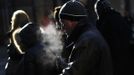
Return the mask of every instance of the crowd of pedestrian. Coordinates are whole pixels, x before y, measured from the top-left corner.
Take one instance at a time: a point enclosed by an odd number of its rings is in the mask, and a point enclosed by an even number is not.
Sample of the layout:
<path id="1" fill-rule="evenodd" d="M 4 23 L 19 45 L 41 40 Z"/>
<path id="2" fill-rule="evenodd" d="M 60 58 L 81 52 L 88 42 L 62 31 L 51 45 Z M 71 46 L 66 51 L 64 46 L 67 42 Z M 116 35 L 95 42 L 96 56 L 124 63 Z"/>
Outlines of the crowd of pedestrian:
<path id="1" fill-rule="evenodd" d="M 29 16 L 26 11 L 22 10 L 16 10 L 13 14 L 11 20 L 11 26 L 6 38 L 8 42 L 7 46 L 8 50 L 8 60 L 5 66 L 6 75 L 124 75 L 122 74 L 130 75 L 134 75 L 133 69 L 134 65 L 132 51 L 130 40 L 131 40 L 131 26 L 129 22 L 117 11 L 111 6 L 107 0 L 98 0 L 89 8 L 80 0 L 69 0 L 64 2 L 62 6 L 55 7 L 54 11 L 53 20 L 51 21 L 44 27 L 38 24 L 39 23 L 32 22 Z"/>

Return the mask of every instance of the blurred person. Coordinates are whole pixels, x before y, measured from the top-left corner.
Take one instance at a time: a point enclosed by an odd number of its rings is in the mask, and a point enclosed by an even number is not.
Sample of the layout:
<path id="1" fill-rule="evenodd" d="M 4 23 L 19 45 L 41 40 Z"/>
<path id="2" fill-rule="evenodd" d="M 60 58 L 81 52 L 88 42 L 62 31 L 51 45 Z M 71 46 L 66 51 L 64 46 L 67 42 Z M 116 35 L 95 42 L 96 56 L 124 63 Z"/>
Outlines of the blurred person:
<path id="1" fill-rule="evenodd" d="M 17 72 L 16 75 L 57 75 L 59 74 L 58 69 L 56 64 L 57 60 L 56 59 L 60 56 L 62 48 L 62 42 L 60 40 L 60 32 L 58 32 L 54 26 L 55 25 L 48 25 L 45 29 L 36 24 L 32 24 L 30 25 L 29 25 L 21 31 L 20 30 L 20 35 L 22 39 L 23 37 L 23 45 L 25 46 L 26 50 L 26 52 L 24 56 L 22 61 L 21 62 Z"/>
<path id="2" fill-rule="evenodd" d="M 8 59 L 7 63 L 5 67 L 6 71 L 6 75 L 15 75 L 16 70 L 18 67 L 18 65 L 21 59 L 25 52 L 25 49 L 24 51 L 23 47 L 20 42 L 21 40 L 19 34 L 18 36 L 19 30 L 19 29 L 25 25 L 32 23 L 30 21 L 30 19 L 27 13 L 23 10 L 16 10 L 13 14 L 11 18 L 11 28 L 9 32 L 9 41 L 10 41 L 8 45 Z"/>
<path id="3" fill-rule="evenodd" d="M 62 42 L 64 42 L 67 36 L 68 35 L 64 32 L 63 27 L 64 26 L 60 23 L 59 18 L 59 13 L 61 6 L 56 6 L 58 7 L 55 7 L 54 13 L 54 17 L 55 23 L 57 30 L 61 31 L 62 33 Z"/>
<path id="4" fill-rule="evenodd" d="M 109 45 L 111 53 L 112 59 L 114 70 L 114 75 L 120 75 L 124 74 L 128 75 L 128 74 L 132 75 L 133 70 L 131 69 L 133 66 L 132 59 L 133 61 L 132 56 L 130 52 L 130 47 L 129 49 L 130 43 L 129 44 L 130 38 L 130 25 L 128 24 L 127 23 L 118 11 L 117 11 L 113 8 L 111 7 L 110 3 L 106 0 L 99 0 L 96 2 L 95 9 L 98 15 L 97 26 L 98 29 L 104 37 Z"/>
<path id="5" fill-rule="evenodd" d="M 95 25 L 96 24 L 92 22 L 87 18 L 90 18 L 90 16 L 88 16 L 87 12 L 83 4 L 78 1 L 67 1 L 61 8 L 59 14 L 60 21 L 63 25 L 64 30 L 68 35 L 66 38 L 64 46 L 64 49 L 62 53 L 62 57 L 65 63 L 66 62 L 68 65 L 68 67 L 64 68 L 62 71 L 61 75 L 113 75 L 112 68 L 112 64 L 110 52 L 109 48 L 103 37 L 102 37 L 100 33 L 97 29 Z"/>
<path id="6" fill-rule="evenodd" d="M 96 23 L 97 17 L 97 16 L 94 10 L 94 4 L 95 4 L 97 0 L 80 0 L 78 1 L 82 2 L 87 11 L 89 17 L 90 16 L 90 18 L 89 18 L 90 22 L 95 23 Z"/>
<path id="7" fill-rule="evenodd" d="M 55 24 L 57 29 L 60 30 L 62 29 L 61 23 L 59 21 L 59 17 L 58 16 L 61 6 L 58 6 L 54 8 L 54 16 Z"/>
<path id="8" fill-rule="evenodd" d="M 129 26 L 130 28 L 131 33 L 130 31 L 131 35 L 130 33 L 131 36 L 130 41 L 130 49 L 132 57 L 133 57 L 134 44 L 134 35 L 133 37 L 134 33 L 134 19 L 130 13 L 128 12 L 130 11 L 125 10 L 124 13 L 124 18 Z"/>

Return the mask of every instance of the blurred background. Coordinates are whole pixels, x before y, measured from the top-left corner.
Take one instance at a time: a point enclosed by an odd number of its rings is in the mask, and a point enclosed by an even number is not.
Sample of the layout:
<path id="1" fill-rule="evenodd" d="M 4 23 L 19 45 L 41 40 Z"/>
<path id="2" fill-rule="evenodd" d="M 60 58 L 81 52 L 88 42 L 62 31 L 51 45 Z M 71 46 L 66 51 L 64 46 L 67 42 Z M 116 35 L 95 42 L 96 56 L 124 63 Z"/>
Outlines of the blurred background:
<path id="1" fill-rule="evenodd" d="M 11 17 L 14 11 L 18 9 L 22 9 L 26 11 L 30 16 L 34 22 L 41 23 L 42 23 L 46 24 L 49 17 L 50 19 L 53 12 L 55 6 L 61 5 L 65 2 L 69 0 L 0 0 L 0 38 L 7 32 L 10 26 Z M 120 12 L 122 16 L 128 16 L 132 18 L 134 18 L 134 0 L 109 0 L 109 2 L 111 2 L 112 7 L 113 7 L 118 11 Z M 80 0 L 84 2 L 84 1 L 88 1 L 86 0 Z M 96 0 L 90 0 L 91 2 Z M 42 20 L 46 20 L 45 22 Z M 134 38 L 134 35 L 133 36 Z"/>
<path id="2" fill-rule="evenodd" d="M 44 23 L 43 20 L 43 19 L 47 20 L 48 16 L 50 19 L 53 12 L 55 6 L 61 5 L 68 0 L 0 0 L 0 38 L 7 32 L 10 26 L 11 17 L 14 11 L 18 9 L 22 9 L 26 11 L 29 14 L 33 21 L 34 21 L 38 23 Z M 131 18 L 134 18 L 134 0 L 109 0 L 111 3 L 112 7 L 113 7 L 123 15 L 121 16 L 131 16 Z M 86 0 L 80 0 L 83 1 L 88 1 Z M 90 0 L 93 1 L 95 0 Z"/>

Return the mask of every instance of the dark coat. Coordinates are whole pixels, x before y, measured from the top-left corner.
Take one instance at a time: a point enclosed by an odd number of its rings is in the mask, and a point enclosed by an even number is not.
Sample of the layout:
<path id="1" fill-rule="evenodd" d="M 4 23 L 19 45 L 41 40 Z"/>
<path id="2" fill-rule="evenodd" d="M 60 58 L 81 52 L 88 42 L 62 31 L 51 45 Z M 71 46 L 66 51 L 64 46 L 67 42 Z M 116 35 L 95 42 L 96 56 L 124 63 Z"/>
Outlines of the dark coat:
<path id="1" fill-rule="evenodd" d="M 26 52 L 26 55 L 25 53 L 24 58 L 22 62 L 23 62 L 24 73 L 23 71 L 24 74 L 22 75 L 56 75 L 57 74 L 56 67 L 56 63 L 55 65 L 56 61 L 55 62 L 54 58 L 49 57 L 47 53 L 46 55 L 47 51 L 46 53 L 44 49 L 43 51 L 44 47 L 44 46 L 40 44 L 38 44 Z"/>
<path id="2" fill-rule="evenodd" d="M 74 62 L 71 67 L 71 68 L 67 70 L 67 68 L 63 74 L 66 75 L 113 75 L 112 72 L 112 66 L 110 52 L 108 46 L 103 38 L 95 27 L 96 26 L 94 26 L 86 21 L 87 20 L 84 20 L 80 22 L 69 37 L 68 37 L 66 41 L 67 41 L 65 45 L 65 50 L 63 52 L 63 56 L 66 60 L 68 63 L 73 62 Z"/>
<path id="3" fill-rule="evenodd" d="M 13 43 L 11 43 L 11 45 L 7 48 L 9 48 L 8 55 L 8 56 L 11 58 L 7 61 L 8 65 L 6 69 L 6 75 L 15 75 L 16 71 L 18 68 L 20 62 L 23 56 L 23 54 L 19 54 L 21 53 L 17 52 L 17 48 L 15 47 Z"/>
<path id="4" fill-rule="evenodd" d="M 131 61 L 132 61 L 130 54 L 131 55 L 129 47 L 130 43 L 129 45 L 130 37 L 130 25 L 128 25 L 119 12 L 116 11 L 107 4 L 104 2 L 98 2 L 97 9 L 99 17 L 99 20 L 97 22 L 97 27 L 98 29 L 104 37 L 109 45 L 111 50 L 112 59 L 114 68 L 114 74 L 116 75 L 120 75 L 125 74 L 127 75 L 132 73 L 132 70 L 129 68 L 133 65 Z"/>
<path id="5" fill-rule="evenodd" d="M 23 45 L 27 45 L 25 46 L 26 48 L 27 49 L 22 61 L 21 62 L 18 70 L 16 74 L 17 75 L 57 75 L 58 73 L 56 63 L 56 55 L 54 51 L 50 51 L 52 50 L 48 48 L 49 44 L 49 42 L 41 42 L 44 41 L 41 37 L 42 36 L 40 32 L 40 35 L 39 33 L 37 35 L 36 31 L 41 32 L 40 31 L 37 27 L 37 29 L 35 28 L 34 30 L 34 26 L 28 26 L 30 27 L 23 29 L 25 30 L 20 33 L 23 38 L 23 43 L 26 43 Z M 40 40 L 38 37 L 40 36 Z M 30 34 L 25 34 L 28 33 Z M 31 35 L 33 36 L 30 36 Z"/>
<path id="6" fill-rule="evenodd" d="M 9 58 L 11 59 L 8 59 L 7 64 L 8 62 L 8 65 L 6 69 L 6 75 L 15 75 L 16 71 L 16 69 L 18 69 L 19 64 L 23 56 L 24 55 L 20 53 L 17 48 L 15 44 L 14 45 L 13 36 L 12 38 L 13 32 L 17 29 L 14 30 L 7 34 L 7 39 L 8 37 L 7 41 L 8 40 L 12 41 L 8 43 L 10 44 L 7 44 L 8 52 L 7 50 L 8 54 L 8 58 Z M 17 38 L 16 41 L 17 43 L 21 40 Z M 19 37 L 18 35 L 17 37 Z M 4 38 L 6 39 L 6 37 Z M 3 41 L 4 41 L 4 40 L 3 39 Z"/>

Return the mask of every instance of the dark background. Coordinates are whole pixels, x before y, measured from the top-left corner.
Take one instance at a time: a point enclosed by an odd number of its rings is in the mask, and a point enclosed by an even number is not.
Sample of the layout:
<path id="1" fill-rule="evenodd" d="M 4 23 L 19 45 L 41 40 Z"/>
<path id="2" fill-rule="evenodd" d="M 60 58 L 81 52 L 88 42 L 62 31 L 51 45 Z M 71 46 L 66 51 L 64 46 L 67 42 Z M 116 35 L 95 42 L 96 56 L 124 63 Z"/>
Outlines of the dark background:
<path id="1" fill-rule="evenodd" d="M 54 7 L 61 5 L 68 0 L 0 0 L 0 39 L 4 37 L 9 30 L 10 26 L 11 17 L 14 11 L 20 9 L 24 10 L 28 13 L 32 20 L 32 21 L 36 22 L 40 24 L 42 19 L 46 17 L 51 18 L 52 18 L 52 14 L 53 14 Z M 109 0 L 111 3 L 112 7 L 113 7 L 118 11 L 122 14 L 121 15 L 125 17 L 126 16 L 130 16 L 132 19 L 132 22 L 134 17 L 134 0 Z M 7 51 L 6 47 L 3 47 L 3 42 L 1 42 L 3 40 L 0 40 L 0 71 L 0 75 L 4 75 L 5 74 L 4 69 L 7 59 L 8 55 L 7 57 Z M 134 37 L 134 22 L 133 22 L 132 23 L 132 24 L 131 28 L 130 28 L 132 32 L 131 33 L 132 38 L 133 38 L 130 42 L 130 43 L 134 44 L 134 40 L 133 42 Z M 80 0 L 86 3 L 87 0 Z M 95 0 L 90 0 L 92 5 L 92 2 L 95 1 Z M 127 11 L 127 15 L 126 13 Z M 89 5 L 90 7 L 90 4 Z"/>

